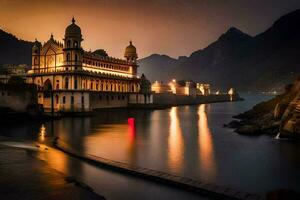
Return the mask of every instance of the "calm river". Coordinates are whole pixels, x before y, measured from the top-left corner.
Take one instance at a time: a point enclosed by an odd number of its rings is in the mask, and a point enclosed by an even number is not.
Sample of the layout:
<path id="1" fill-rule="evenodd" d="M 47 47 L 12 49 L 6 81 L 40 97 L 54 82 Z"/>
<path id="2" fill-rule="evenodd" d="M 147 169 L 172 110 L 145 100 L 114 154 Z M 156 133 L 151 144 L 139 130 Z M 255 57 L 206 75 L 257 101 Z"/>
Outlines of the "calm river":
<path id="1" fill-rule="evenodd" d="M 213 104 L 173 107 L 169 109 L 149 111 L 139 110 L 115 110 L 107 112 L 99 112 L 98 116 L 79 118 L 67 118 L 43 124 L 28 124 L 0 130 L 3 135 L 36 140 L 48 140 L 57 136 L 73 148 L 86 153 L 136 165 L 209 182 L 252 193 L 263 193 L 269 190 L 281 188 L 288 188 L 300 191 L 300 142 L 285 140 L 277 140 L 269 136 L 244 136 L 236 134 L 232 130 L 223 128 L 223 124 L 231 121 L 233 116 L 250 108 L 258 102 L 271 98 L 271 96 L 255 95 L 242 95 L 247 99 L 242 102 L 217 103 Z M 148 182 L 135 178 L 100 169 L 69 157 L 58 151 L 49 156 L 40 155 L 55 168 L 65 173 L 76 177 L 91 186 L 98 192 L 109 199 L 129 198 L 134 199 L 153 199 L 162 198 L 185 199 L 197 199 L 196 195 Z M 45 127 L 45 139 L 40 136 L 40 127 Z"/>

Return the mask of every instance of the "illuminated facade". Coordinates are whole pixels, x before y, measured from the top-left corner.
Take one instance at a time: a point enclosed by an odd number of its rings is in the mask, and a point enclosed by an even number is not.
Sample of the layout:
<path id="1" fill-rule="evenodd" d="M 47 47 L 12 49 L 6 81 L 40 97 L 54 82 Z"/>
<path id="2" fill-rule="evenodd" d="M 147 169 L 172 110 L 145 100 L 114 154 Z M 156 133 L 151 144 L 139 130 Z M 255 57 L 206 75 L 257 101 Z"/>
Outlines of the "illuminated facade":
<path id="1" fill-rule="evenodd" d="M 37 40 L 32 49 L 32 67 L 27 74 L 27 82 L 37 84 L 39 89 L 38 98 L 39 103 L 43 105 L 45 109 L 50 109 L 56 111 L 88 111 L 99 108 L 112 107 L 125 107 L 129 104 L 147 104 L 152 102 L 152 97 L 150 93 L 146 93 L 140 92 L 142 79 L 137 76 L 137 54 L 136 50 L 131 41 L 129 46 L 125 50 L 124 59 L 119 59 L 108 56 L 105 51 L 99 50 L 92 52 L 88 52 L 83 49 L 81 45 L 83 40 L 80 27 L 76 25 L 73 17 L 71 24 L 66 28 L 64 42 L 62 43 L 54 39 L 52 34 L 48 41 L 43 46 Z"/>
<path id="2" fill-rule="evenodd" d="M 170 84 L 164 84 L 161 82 L 155 81 L 151 86 L 152 92 L 157 93 L 172 93 L 178 95 L 191 96 L 195 97 L 197 95 L 197 91 L 195 83 L 191 81 L 187 81 L 183 83 L 182 81 L 178 82 L 174 79 L 173 80 L 168 83 Z"/>
<path id="3" fill-rule="evenodd" d="M 200 93 L 200 95 L 204 95 L 206 96 L 211 94 L 210 88 L 210 84 L 201 83 L 197 83 L 196 86 L 197 89 Z"/>

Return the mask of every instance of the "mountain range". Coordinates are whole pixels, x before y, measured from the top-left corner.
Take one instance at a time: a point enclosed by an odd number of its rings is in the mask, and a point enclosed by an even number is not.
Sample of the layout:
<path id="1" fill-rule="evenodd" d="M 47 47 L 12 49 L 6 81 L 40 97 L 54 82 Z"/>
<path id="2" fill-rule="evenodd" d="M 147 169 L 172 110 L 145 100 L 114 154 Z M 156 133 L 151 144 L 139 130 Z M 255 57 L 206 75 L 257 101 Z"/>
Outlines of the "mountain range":
<path id="1" fill-rule="evenodd" d="M 155 54 L 139 60 L 139 72 L 144 73 L 151 81 L 158 80 L 166 82 L 174 78 L 209 83 L 216 88 L 224 89 L 232 87 L 245 91 L 271 91 L 278 90 L 288 83 L 292 82 L 300 71 L 300 9 L 283 16 L 279 19 L 268 29 L 264 32 L 253 37 L 233 27 L 223 34 L 214 42 L 205 48 L 194 52 L 189 56 L 180 56 L 177 60 L 166 55 L 161 55 Z"/>
<path id="2" fill-rule="evenodd" d="M 248 91 L 271 91 L 280 89 L 285 85 L 293 81 L 300 72 L 300 9 L 287 14 L 275 21 L 273 25 L 265 31 L 255 36 L 251 36 L 233 27 L 223 34 L 214 42 L 205 48 L 194 52 L 188 56 L 181 56 L 176 59 L 166 55 L 153 54 L 138 61 L 140 74 L 144 73 L 151 81 L 158 80 L 166 82 L 174 78 L 181 80 L 193 80 L 199 82 L 210 83 L 213 88 L 227 89 L 233 87 L 239 90 Z M 0 29 L 0 64 L 24 64 L 31 65 L 31 47 L 33 43 L 29 41 L 20 40 L 13 35 Z"/>

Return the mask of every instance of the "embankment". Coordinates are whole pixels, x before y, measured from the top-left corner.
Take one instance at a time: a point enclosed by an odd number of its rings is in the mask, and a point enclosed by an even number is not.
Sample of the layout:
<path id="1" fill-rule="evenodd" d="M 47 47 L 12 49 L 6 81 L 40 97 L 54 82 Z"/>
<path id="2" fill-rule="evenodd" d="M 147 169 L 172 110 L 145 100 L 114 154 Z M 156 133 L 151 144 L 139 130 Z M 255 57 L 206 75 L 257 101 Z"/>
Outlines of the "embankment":
<path id="1" fill-rule="evenodd" d="M 204 96 L 202 95 L 198 95 L 194 97 L 191 96 L 179 95 L 168 93 L 162 93 L 160 94 L 153 94 L 153 104 L 160 105 L 187 105 L 200 104 L 207 103 L 224 102 L 241 100 L 238 94 L 234 95 L 231 96 L 227 94 L 213 95 Z"/>
<path id="2" fill-rule="evenodd" d="M 216 199 L 225 199 L 248 200 L 256 200 L 261 199 L 259 195 L 238 191 L 230 188 L 200 181 L 189 178 L 179 176 L 170 174 L 163 172 L 145 168 L 136 166 L 133 166 L 126 163 L 115 161 L 92 155 L 85 155 L 75 150 L 71 149 L 64 143 L 57 138 L 54 142 L 54 146 L 60 150 L 72 156 L 97 166 L 103 167 L 114 171 L 131 175 L 141 178 L 167 185 L 194 192 Z"/>

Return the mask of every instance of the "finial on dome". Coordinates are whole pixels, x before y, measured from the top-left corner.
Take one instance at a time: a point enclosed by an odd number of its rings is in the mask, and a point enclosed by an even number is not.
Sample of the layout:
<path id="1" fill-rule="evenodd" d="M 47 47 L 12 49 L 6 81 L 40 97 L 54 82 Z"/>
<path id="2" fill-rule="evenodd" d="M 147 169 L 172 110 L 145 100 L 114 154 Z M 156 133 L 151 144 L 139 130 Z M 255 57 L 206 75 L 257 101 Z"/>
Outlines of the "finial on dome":
<path id="1" fill-rule="evenodd" d="M 72 22 L 74 25 L 75 21 L 74 16 L 73 15 Z"/>
<path id="2" fill-rule="evenodd" d="M 132 40 L 130 40 L 130 45 L 132 45 Z"/>
<path id="3" fill-rule="evenodd" d="M 53 34 L 51 32 L 51 37 L 49 38 L 53 39 Z"/>

